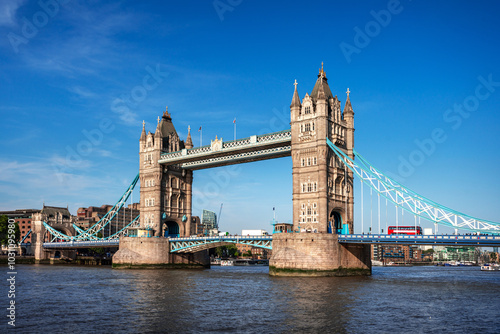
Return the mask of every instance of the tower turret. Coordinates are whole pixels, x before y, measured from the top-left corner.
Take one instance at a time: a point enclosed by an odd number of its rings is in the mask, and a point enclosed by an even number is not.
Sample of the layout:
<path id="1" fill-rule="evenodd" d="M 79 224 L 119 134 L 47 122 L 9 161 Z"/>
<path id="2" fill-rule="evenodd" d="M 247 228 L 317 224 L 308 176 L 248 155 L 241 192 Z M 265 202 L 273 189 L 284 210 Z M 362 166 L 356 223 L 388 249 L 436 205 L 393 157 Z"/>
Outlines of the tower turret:
<path id="1" fill-rule="evenodd" d="M 163 142 L 162 140 L 163 136 L 161 129 L 160 117 L 158 115 L 157 122 L 157 127 L 154 134 L 155 142 L 155 148 L 160 149 L 161 151 Z"/>
<path id="2" fill-rule="evenodd" d="M 145 122 L 143 119 L 143 126 L 140 138 L 140 152 L 141 152 L 145 149 L 146 143 L 146 135 L 145 126 Z"/>
<path id="3" fill-rule="evenodd" d="M 291 114 L 291 119 L 292 121 L 296 120 L 301 113 L 302 104 L 301 103 L 297 89 L 297 84 L 298 86 L 297 80 L 295 80 L 294 85 L 295 87 L 293 96 L 292 101 L 290 106 Z"/>
<path id="4" fill-rule="evenodd" d="M 193 144 L 190 132 L 190 126 L 188 126 L 188 133 L 186 141 L 185 146 L 186 149 L 190 149 L 194 147 Z"/>
<path id="5" fill-rule="evenodd" d="M 346 101 L 343 112 L 343 118 L 346 123 L 346 145 L 347 153 L 349 157 L 354 158 L 353 154 L 354 140 L 354 114 L 350 99 L 350 91 L 348 87 L 347 92 L 347 96 Z"/>

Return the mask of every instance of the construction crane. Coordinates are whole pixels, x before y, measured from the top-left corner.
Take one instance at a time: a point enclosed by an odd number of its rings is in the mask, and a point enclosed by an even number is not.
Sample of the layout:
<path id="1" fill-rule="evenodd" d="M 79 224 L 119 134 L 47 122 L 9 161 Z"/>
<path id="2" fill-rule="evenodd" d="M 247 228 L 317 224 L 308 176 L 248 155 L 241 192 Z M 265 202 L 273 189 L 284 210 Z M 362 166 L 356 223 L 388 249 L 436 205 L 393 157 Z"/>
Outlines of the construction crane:
<path id="1" fill-rule="evenodd" d="M 223 203 L 221 203 L 219 214 L 217 218 L 217 229 L 219 229 L 220 225 L 219 226 L 221 214 L 223 206 Z"/>

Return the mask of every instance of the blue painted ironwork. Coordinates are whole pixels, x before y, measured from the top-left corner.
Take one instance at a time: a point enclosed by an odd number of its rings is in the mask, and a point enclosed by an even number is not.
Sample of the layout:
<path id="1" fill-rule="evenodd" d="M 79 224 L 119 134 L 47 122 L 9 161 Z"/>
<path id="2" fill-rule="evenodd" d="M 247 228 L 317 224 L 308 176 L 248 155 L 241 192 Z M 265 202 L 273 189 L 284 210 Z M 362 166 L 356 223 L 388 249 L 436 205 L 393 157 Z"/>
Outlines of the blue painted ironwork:
<path id="1" fill-rule="evenodd" d="M 127 234 L 127 228 L 136 227 L 139 223 L 140 214 L 133 220 L 119 231 L 112 235 L 105 237 L 99 237 L 97 234 L 110 223 L 116 216 L 119 211 L 124 205 L 134 189 L 139 179 L 139 175 L 138 173 L 132 182 L 116 204 L 100 220 L 87 230 L 80 229 L 75 223 L 73 226 L 78 235 L 74 236 L 69 236 L 55 229 L 43 221 L 43 225 L 52 236 L 53 240 L 58 239 L 67 241 L 82 240 L 80 241 L 97 240 L 101 240 L 116 239 Z"/>
<path id="2" fill-rule="evenodd" d="M 500 236 L 496 235 L 397 235 L 375 234 L 350 234 L 346 235 L 339 235 L 338 240 L 341 243 L 372 244 L 393 244 L 416 245 L 429 245 L 458 246 L 470 246 L 493 247 L 500 246 Z"/>
<path id="3" fill-rule="evenodd" d="M 47 242 L 43 243 L 43 247 L 47 249 L 70 248 L 68 249 L 85 248 L 111 247 L 117 247 L 119 244 L 119 239 L 113 239 L 111 240 L 100 240 L 78 241 L 54 242 Z"/>
<path id="4" fill-rule="evenodd" d="M 194 252 L 231 244 L 244 244 L 267 249 L 272 249 L 272 236 L 253 236 L 228 235 L 224 236 L 204 237 L 173 238 L 169 238 L 170 244 L 170 251 L 173 253 Z"/>
<path id="5" fill-rule="evenodd" d="M 32 230 L 30 229 L 22 239 L 21 238 L 20 244 L 23 244 L 26 238 L 31 234 Z"/>
<path id="6" fill-rule="evenodd" d="M 137 174 L 135 178 L 117 203 L 113 207 L 112 209 L 105 214 L 103 218 L 102 218 L 95 224 L 83 233 L 79 234 L 75 239 L 80 240 L 87 240 L 91 239 L 95 240 L 99 239 L 96 234 L 99 232 L 113 220 L 113 219 L 126 202 L 134 189 L 139 179 L 139 174 Z"/>
<path id="7" fill-rule="evenodd" d="M 500 236 L 496 235 L 396 235 L 374 234 L 346 234 L 337 236 L 340 243 L 361 244 L 390 244 L 407 245 L 460 246 L 495 247 L 500 246 Z M 202 237 L 180 238 L 169 238 L 170 244 L 170 251 L 179 253 L 188 252 L 195 252 L 221 246 L 239 243 L 268 249 L 272 249 L 272 236 L 223 236 L 219 237 Z M 106 240 L 73 241 L 55 242 L 47 242 L 43 244 L 44 248 L 52 249 L 63 248 L 71 249 L 82 248 L 107 247 L 115 247 L 119 245 L 119 239 L 110 239 Z"/>
<path id="8" fill-rule="evenodd" d="M 52 236 L 53 238 L 52 240 L 58 239 L 67 241 L 74 240 L 75 240 L 75 237 L 73 236 L 69 236 L 55 229 L 51 226 L 45 222 L 43 222 L 43 225 Z"/>
<path id="9" fill-rule="evenodd" d="M 428 199 L 407 188 L 386 176 L 376 169 L 354 150 L 354 155 L 359 159 L 360 163 L 357 163 L 344 153 L 341 149 L 337 147 L 327 138 L 327 143 L 332 150 L 342 162 L 367 184 L 378 193 L 396 205 L 413 214 L 440 225 L 477 232 L 488 233 L 500 233 L 500 223 L 490 221 L 476 218 L 459 212 L 446 207 Z"/>
<path id="10" fill-rule="evenodd" d="M 140 214 L 137 217 L 119 231 L 114 234 L 110 236 L 104 237 L 96 237 L 88 240 L 93 240 L 97 241 L 117 239 L 122 236 L 126 236 L 129 228 L 138 226 L 139 222 Z M 44 227 L 46 228 L 53 237 L 53 240 L 58 239 L 69 241 L 73 241 L 77 240 L 86 241 L 78 238 L 78 237 L 69 236 L 55 229 L 51 226 L 44 222 L 43 223 Z"/>

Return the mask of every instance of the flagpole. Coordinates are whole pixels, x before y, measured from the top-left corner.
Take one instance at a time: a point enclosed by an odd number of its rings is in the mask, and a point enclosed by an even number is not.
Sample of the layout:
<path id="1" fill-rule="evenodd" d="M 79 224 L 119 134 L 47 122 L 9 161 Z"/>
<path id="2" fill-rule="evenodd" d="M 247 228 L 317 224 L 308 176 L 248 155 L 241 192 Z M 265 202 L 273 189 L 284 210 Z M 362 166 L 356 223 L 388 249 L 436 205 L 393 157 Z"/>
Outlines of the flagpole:
<path id="1" fill-rule="evenodd" d="M 234 140 L 236 140 L 236 117 L 233 122 L 234 126 Z"/>

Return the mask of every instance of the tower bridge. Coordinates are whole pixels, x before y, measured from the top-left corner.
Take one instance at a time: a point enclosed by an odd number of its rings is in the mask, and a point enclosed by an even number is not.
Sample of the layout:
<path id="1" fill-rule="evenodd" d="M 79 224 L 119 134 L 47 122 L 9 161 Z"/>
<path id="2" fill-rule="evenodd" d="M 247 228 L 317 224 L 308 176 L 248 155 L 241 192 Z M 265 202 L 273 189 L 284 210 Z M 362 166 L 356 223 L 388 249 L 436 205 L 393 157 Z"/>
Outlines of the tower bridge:
<path id="1" fill-rule="evenodd" d="M 479 232 L 500 233 L 500 224 L 467 216 L 431 201 L 413 192 L 382 174 L 354 150 L 354 113 L 348 88 L 343 109 L 338 97 L 331 92 L 325 72 L 322 66 L 312 91 L 300 99 L 296 81 L 290 108 L 290 129 L 278 132 L 229 141 L 216 137 L 208 146 L 194 147 L 189 129 L 185 141 L 179 138 L 168 109 L 159 117 L 154 133 L 146 132 L 144 121 L 139 143 L 139 174 L 134 181 L 140 183 L 140 215 L 121 230 L 105 239 L 98 236 L 98 232 L 113 220 L 114 213 L 86 231 L 78 230 L 72 235 L 52 231 L 50 226 L 43 226 L 58 238 L 58 243 L 49 244 L 46 248 L 76 247 L 85 243 L 119 245 L 119 249 L 112 259 L 115 267 L 167 266 L 171 265 L 192 267 L 209 265 L 207 248 L 230 243 L 241 242 L 274 249 L 270 264 L 270 275 L 371 275 L 370 243 L 459 244 L 489 245 L 499 243 L 498 238 L 484 239 L 418 238 L 418 236 L 402 238 L 354 235 L 354 176 L 381 196 L 415 216 L 415 227 L 419 217 L 437 224 Z M 196 221 L 192 214 L 192 197 L 193 175 L 195 170 L 276 158 L 288 156 L 292 158 L 293 206 L 293 233 L 281 233 L 265 238 L 246 238 L 234 236 L 209 238 L 189 238 L 196 230 Z M 112 210 L 115 214 L 121 208 L 133 189 L 132 184 Z M 134 237 L 127 235 L 131 228 L 141 231 L 141 235 Z M 141 237 L 146 230 L 149 237 Z"/>

